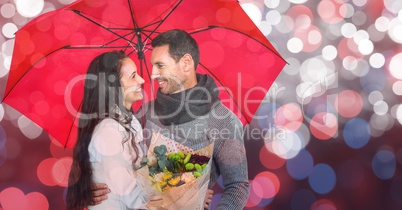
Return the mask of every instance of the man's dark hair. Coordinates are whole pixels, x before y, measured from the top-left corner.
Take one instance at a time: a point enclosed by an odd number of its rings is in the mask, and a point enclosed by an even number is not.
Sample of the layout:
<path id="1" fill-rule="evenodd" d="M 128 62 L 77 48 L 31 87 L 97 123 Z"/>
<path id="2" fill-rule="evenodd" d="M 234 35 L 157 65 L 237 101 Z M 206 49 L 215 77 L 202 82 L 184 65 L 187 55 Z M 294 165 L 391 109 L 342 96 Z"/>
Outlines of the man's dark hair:
<path id="1" fill-rule="evenodd" d="M 198 45 L 192 36 L 183 30 L 175 29 L 174 30 L 170 30 L 160 34 L 152 40 L 151 47 L 158 47 L 166 45 L 170 46 L 169 47 L 169 53 L 176 62 L 177 62 L 187 53 L 191 55 L 194 61 L 195 70 L 199 62 L 200 55 Z"/>

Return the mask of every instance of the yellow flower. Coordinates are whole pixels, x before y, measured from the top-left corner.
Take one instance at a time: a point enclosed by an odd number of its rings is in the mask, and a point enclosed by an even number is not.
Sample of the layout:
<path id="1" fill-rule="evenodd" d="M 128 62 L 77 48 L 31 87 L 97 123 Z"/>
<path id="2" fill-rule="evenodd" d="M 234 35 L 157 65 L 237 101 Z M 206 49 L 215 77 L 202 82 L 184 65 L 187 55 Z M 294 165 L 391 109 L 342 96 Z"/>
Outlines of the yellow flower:
<path id="1" fill-rule="evenodd" d="M 173 186 L 177 185 L 180 181 L 181 180 L 180 176 L 177 176 L 173 178 L 168 181 L 168 184 L 172 186 Z"/>
<path id="2" fill-rule="evenodd" d="M 172 174 L 170 173 L 164 173 L 162 177 L 162 180 L 165 181 L 166 181 L 172 178 Z"/>

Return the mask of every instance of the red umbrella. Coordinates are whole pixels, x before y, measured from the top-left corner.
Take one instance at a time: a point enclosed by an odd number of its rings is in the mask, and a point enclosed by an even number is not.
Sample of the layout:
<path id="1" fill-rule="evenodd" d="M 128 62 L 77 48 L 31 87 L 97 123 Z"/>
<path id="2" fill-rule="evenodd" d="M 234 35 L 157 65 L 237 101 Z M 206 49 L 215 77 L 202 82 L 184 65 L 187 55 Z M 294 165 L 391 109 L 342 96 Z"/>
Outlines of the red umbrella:
<path id="1" fill-rule="evenodd" d="M 250 121 L 269 88 L 285 64 L 284 60 L 250 19 L 236 0 L 204 0 L 200 1 L 182 0 L 79 0 L 63 8 L 42 15 L 31 21 L 17 32 L 11 66 L 6 88 L 2 101 L 16 109 L 41 127 L 66 147 L 71 147 L 75 144 L 77 120 L 79 116 L 79 109 L 83 94 L 83 79 L 90 61 L 98 54 L 116 49 L 125 50 L 136 63 L 146 81 L 146 100 L 153 99 L 150 78 L 151 39 L 160 33 L 173 28 L 183 29 L 192 34 L 199 44 L 201 57 L 197 72 L 211 74 L 219 86 L 225 89 L 220 96 L 224 104 L 240 117 L 245 124 Z"/>

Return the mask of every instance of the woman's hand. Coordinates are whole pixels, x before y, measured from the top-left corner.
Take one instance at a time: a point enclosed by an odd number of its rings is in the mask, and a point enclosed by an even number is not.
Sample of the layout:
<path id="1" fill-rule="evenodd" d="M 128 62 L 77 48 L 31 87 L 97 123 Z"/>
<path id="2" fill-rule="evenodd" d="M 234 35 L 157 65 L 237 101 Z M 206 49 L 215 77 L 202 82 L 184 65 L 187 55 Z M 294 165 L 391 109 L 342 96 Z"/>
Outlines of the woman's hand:
<path id="1" fill-rule="evenodd" d="M 205 209 L 209 209 L 211 207 L 209 206 L 212 201 L 212 199 L 214 191 L 210 189 L 208 189 L 206 194 L 205 197 L 205 202 L 204 207 Z"/>
<path id="2" fill-rule="evenodd" d="M 102 183 L 95 183 L 91 185 L 92 199 L 92 205 L 95 205 L 100 204 L 100 203 L 108 198 L 107 194 L 110 193 L 110 190 L 106 184 Z"/>

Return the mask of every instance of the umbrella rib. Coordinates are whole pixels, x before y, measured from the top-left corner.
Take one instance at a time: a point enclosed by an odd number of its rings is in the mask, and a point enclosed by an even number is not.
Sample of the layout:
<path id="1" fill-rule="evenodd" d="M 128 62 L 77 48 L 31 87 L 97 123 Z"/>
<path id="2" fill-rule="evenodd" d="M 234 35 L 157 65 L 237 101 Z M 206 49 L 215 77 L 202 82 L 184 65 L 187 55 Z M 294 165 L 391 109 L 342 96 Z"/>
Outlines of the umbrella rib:
<path id="1" fill-rule="evenodd" d="M 125 38 L 125 37 L 118 34 L 112 30 L 95 21 L 88 17 L 82 14 L 81 13 L 80 11 L 76 10 L 72 10 L 73 12 L 87 20 L 92 23 L 100 27 L 101 28 L 102 28 L 115 35 L 120 38 L 125 40 L 129 42 L 129 40 Z"/>
<path id="2" fill-rule="evenodd" d="M 175 5 L 174 6 L 162 20 L 158 22 L 158 24 L 155 28 L 155 29 L 151 31 L 151 33 L 147 36 L 150 37 L 154 32 L 155 34 L 155 32 L 165 21 L 173 12 L 183 1 L 184 0 L 179 0 L 181 1 L 177 1 L 179 2 Z"/>
<path id="3" fill-rule="evenodd" d="M 206 66 L 201 63 L 198 64 L 200 65 L 209 72 L 210 75 L 215 78 L 216 82 L 217 80 L 219 84 L 224 88 L 225 88 L 226 91 L 232 100 L 238 108 L 238 109 L 243 116 L 247 123 L 248 125 L 250 122 L 247 118 L 245 114 L 243 112 L 238 104 L 235 100 L 233 96 L 230 92 L 231 91 L 227 91 L 227 89 L 221 81 L 217 78 L 213 72 L 209 70 Z"/>
<path id="4" fill-rule="evenodd" d="M 77 112 L 74 116 L 73 122 L 70 127 L 66 141 L 65 146 L 64 144 L 64 148 L 66 148 L 69 140 L 70 139 L 70 135 L 72 130 L 74 126 L 73 126 L 78 114 L 78 111 Z M 79 111 L 81 109 L 82 103 L 83 102 L 81 99 L 81 102 L 78 108 Z"/>
<path id="5" fill-rule="evenodd" d="M 213 25 L 215 26 L 210 26 L 203 28 L 195 30 L 191 32 L 188 33 L 193 34 L 194 34 L 209 30 L 215 29 L 216 28 L 220 28 L 230 30 L 244 35 L 254 40 L 259 43 L 263 46 L 264 46 L 269 50 L 280 58 L 286 63 L 289 64 L 278 52 L 276 52 L 267 46 L 265 45 L 260 41 L 256 39 L 252 36 L 243 32 L 239 31 L 238 30 L 223 26 L 217 26 Z"/>
<path id="6" fill-rule="evenodd" d="M 23 73 L 23 74 L 16 82 L 11 89 L 7 92 L 9 93 L 6 93 L 1 102 L 2 104 L 4 101 L 7 97 L 12 91 L 15 87 L 28 72 L 38 63 L 43 59 L 56 52 L 57 51 L 62 50 L 60 49 L 64 49 L 68 46 L 63 46 L 65 47 L 61 47 L 49 53 L 38 60 L 27 69 L 28 70 Z"/>
<path id="7" fill-rule="evenodd" d="M 127 0 L 129 5 L 130 12 L 132 21 L 135 29 L 139 28 L 137 22 L 136 22 L 134 17 L 134 13 L 131 2 L 130 0 Z"/>

